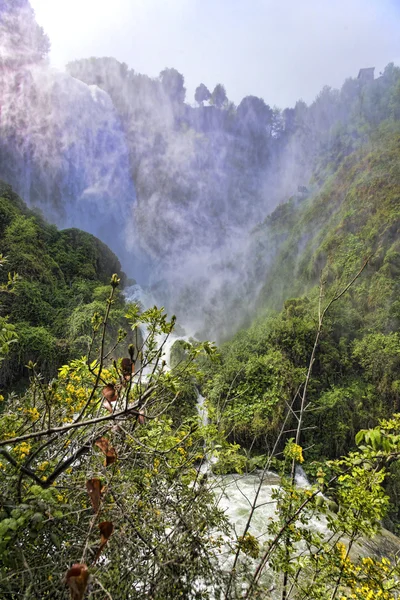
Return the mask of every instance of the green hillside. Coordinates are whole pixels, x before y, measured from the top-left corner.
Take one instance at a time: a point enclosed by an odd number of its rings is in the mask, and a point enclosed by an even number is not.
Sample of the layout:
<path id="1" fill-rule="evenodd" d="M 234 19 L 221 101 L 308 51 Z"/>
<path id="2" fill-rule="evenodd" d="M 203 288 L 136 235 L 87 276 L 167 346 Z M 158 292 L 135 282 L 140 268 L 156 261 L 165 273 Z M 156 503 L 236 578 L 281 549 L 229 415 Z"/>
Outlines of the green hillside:
<path id="1" fill-rule="evenodd" d="M 322 270 L 329 281 L 346 272 L 350 274 L 364 256 L 371 257 L 367 277 L 364 281 L 358 307 L 364 314 L 369 313 L 368 319 L 378 319 L 377 309 L 384 319 L 382 301 L 387 306 L 395 301 L 396 286 L 395 281 L 398 269 L 400 197 L 400 132 L 389 131 L 383 126 L 370 142 L 359 151 L 353 153 L 343 161 L 333 176 L 329 177 L 319 191 L 296 206 L 293 199 L 277 208 L 268 218 L 256 234 L 258 244 L 276 238 L 279 233 L 286 238 L 266 279 L 260 298 L 260 304 L 278 309 L 286 298 L 303 293 L 318 283 Z M 368 301 L 368 310 L 361 304 Z M 391 329 L 392 322 L 385 324 Z"/>
<path id="2" fill-rule="evenodd" d="M 302 446 L 308 448 L 304 456 L 311 474 L 321 461 L 340 456 L 353 448 L 355 435 L 359 429 L 377 426 L 379 418 L 389 418 L 400 409 L 400 160 L 400 135 L 396 128 L 383 125 L 366 146 L 345 158 L 337 170 L 318 190 L 307 197 L 293 198 L 278 207 L 254 233 L 256 253 L 275 252 L 275 257 L 265 279 L 259 299 L 259 316 L 248 330 L 241 331 L 221 348 L 221 363 L 211 374 L 206 390 L 221 427 L 232 438 L 259 455 L 268 451 L 276 439 L 289 404 L 303 385 L 317 331 L 320 289 L 323 307 L 350 282 L 368 259 L 366 267 L 347 292 L 333 304 L 324 321 L 308 390 L 309 410 L 306 415 Z M 295 418 L 292 414 L 287 430 L 295 427 Z M 282 439 L 281 446 L 292 435 L 288 433 Z"/>
<path id="3" fill-rule="evenodd" d="M 69 359 L 87 353 L 87 342 L 91 329 L 90 320 L 94 312 L 103 308 L 106 291 L 103 286 L 108 283 L 112 274 L 121 272 L 121 267 L 117 258 L 106 245 L 92 235 L 76 229 L 58 231 L 56 227 L 45 222 L 40 215 L 30 210 L 8 185 L 0 182 L 0 253 L 7 259 L 0 272 L 0 284 L 6 285 L 9 273 L 19 276 L 12 290 L 1 293 L 1 323 L 5 320 L 14 326 L 18 337 L 18 344 L 10 345 L 10 350 L 2 365 L 0 377 L 0 386 L 4 387 L 26 376 L 25 365 L 30 361 L 37 362 L 39 371 L 46 377 L 53 376 L 59 366 Z M 123 313 L 116 311 L 113 320 L 114 330 Z M 123 306 L 120 299 L 115 308 Z"/>

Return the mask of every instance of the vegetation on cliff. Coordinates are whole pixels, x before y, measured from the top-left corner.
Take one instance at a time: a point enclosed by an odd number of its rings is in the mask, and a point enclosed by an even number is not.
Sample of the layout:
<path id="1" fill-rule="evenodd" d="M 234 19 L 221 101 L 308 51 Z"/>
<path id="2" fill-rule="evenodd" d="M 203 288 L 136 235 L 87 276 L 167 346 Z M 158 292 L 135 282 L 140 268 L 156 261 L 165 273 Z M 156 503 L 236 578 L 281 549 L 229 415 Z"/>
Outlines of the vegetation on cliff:
<path id="1" fill-rule="evenodd" d="M 242 331 L 221 347 L 222 364 L 215 367 L 206 389 L 211 404 L 215 410 L 222 406 L 221 425 L 231 438 L 262 453 L 270 448 L 280 428 L 287 405 L 301 386 L 314 343 L 320 293 L 328 299 L 368 260 L 367 266 L 349 291 L 332 309 L 325 321 L 313 367 L 311 384 L 308 391 L 310 409 L 305 418 L 307 451 L 305 456 L 310 473 L 316 469 L 318 462 L 343 455 L 354 447 L 354 437 L 359 429 L 375 426 L 380 418 L 389 418 L 399 410 L 400 390 L 399 286 L 400 252 L 400 137 L 396 122 L 386 123 L 375 130 L 368 144 L 343 159 L 334 175 L 328 178 L 318 191 L 306 198 L 294 198 L 278 207 L 253 234 L 258 252 L 266 251 L 271 244 L 277 244 L 276 256 L 268 271 L 259 297 L 260 315 L 249 329 Z M 393 477 L 389 485 L 395 498 L 398 481 Z M 398 506 L 392 505 L 392 516 L 398 521 Z"/>
<path id="2" fill-rule="evenodd" d="M 2 363 L 0 381 L 2 387 L 27 376 L 26 366 L 29 361 L 36 363 L 39 371 L 48 378 L 55 375 L 58 368 L 69 359 L 86 353 L 91 329 L 90 321 L 94 312 L 102 306 L 105 293 L 104 286 L 114 272 L 120 272 L 121 268 L 117 257 L 99 240 L 87 233 L 76 229 L 58 231 L 56 227 L 46 223 L 42 216 L 30 210 L 8 185 L 0 183 L 0 252 L 7 261 L 0 271 L 0 284 L 7 285 L 9 273 L 17 275 L 13 288 L 0 296 L 1 308 L 0 316 L 14 326 L 19 342 L 10 347 L 9 352 Z M 117 296 L 112 314 L 113 334 L 123 321 L 123 299 Z"/>

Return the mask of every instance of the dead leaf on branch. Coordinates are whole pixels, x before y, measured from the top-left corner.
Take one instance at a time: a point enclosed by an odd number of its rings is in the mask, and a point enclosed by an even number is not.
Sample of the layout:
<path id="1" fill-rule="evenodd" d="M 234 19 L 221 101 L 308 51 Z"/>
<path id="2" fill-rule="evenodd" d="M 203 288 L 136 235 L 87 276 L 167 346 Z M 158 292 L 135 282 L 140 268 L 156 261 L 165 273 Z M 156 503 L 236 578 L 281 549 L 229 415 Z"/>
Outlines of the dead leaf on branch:
<path id="1" fill-rule="evenodd" d="M 131 378 L 134 371 L 135 366 L 133 361 L 129 358 L 123 358 L 121 361 L 121 368 L 124 379 L 127 381 Z"/>
<path id="2" fill-rule="evenodd" d="M 82 600 L 84 596 L 88 584 L 89 578 L 89 573 L 86 564 L 79 563 L 75 563 L 67 572 L 65 578 L 66 583 L 69 587 L 71 596 L 71 600 Z"/>
<path id="3" fill-rule="evenodd" d="M 95 440 L 94 445 L 100 448 L 103 453 L 106 454 L 106 453 L 109 448 L 109 441 L 108 439 L 104 437 L 100 437 Z"/>
<path id="4" fill-rule="evenodd" d="M 90 498 L 94 512 L 97 513 L 100 507 L 101 495 L 102 489 L 101 480 L 97 478 L 93 478 L 86 482 L 86 488 Z"/>
<path id="5" fill-rule="evenodd" d="M 106 453 L 105 466 L 108 466 L 116 462 L 117 458 L 117 454 L 115 448 L 111 447 Z"/>
<path id="6" fill-rule="evenodd" d="M 101 535 L 100 545 L 95 558 L 93 564 L 96 563 L 102 551 L 112 534 L 114 529 L 113 523 L 108 521 L 103 522 L 99 523 L 99 527 Z"/>
<path id="7" fill-rule="evenodd" d="M 111 383 L 102 388 L 103 406 L 111 413 L 113 412 L 113 408 L 111 403 L 118 401 L 118 388 L 113 384 Z"/>
<path id="8" fill-rule="evenodd" d="M 107 384 L 102 390 L 102 394 L 106 400 L 107 399 L 110 402 L 115 402 L 118 398 L 118 393 L 114 385 L 112 384 Z"/>
<path id="9" fill-rule="evenodd" d="M 117 454 L 115 448 L 112 447 L 108 439 L 104 437 L 99 437 L 93 444 L 100 448 L 105 455 L 105 460 L 104 465 L 107 466 L 114 463 L 117 459 Z"/>
<path id="10" fill-rule="evenodd" d="M 137 416 L 137 420 L 140 425 L 144 425 L 145 423 L 145 416 L 146 414 L 144 409 L 140 409 L 138 414 Z"/>
<path id="11" fill-rule="evenodd" d="M 103 404 L 104 408 L 106 408 L 110 414 L 113 413 L 113 409 L 111 404 L 106 398 L 103 400 Z"/>

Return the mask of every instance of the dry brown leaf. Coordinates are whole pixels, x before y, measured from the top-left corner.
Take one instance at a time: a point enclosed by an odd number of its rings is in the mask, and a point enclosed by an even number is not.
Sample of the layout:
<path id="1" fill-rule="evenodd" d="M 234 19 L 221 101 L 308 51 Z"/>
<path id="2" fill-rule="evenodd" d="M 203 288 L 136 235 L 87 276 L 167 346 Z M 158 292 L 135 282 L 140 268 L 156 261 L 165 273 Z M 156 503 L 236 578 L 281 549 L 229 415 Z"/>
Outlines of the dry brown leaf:
<path id="1" fill-rule="evenodd" d="M 101 535 L 101 544 L 105 544 L 111 536 L 113 532 L 114 528 L 113 522 L 105 521 L 99 524 L 99 527 Z"/>
<path id="2" fill-rule="evenodd" d="M 86 564 L 76 563 L 67 571 L 65 579 L 66 583 L 69 587 L 71 596 L 71 600 L 82 600 L 84 596 L 88 584 L 89 578 L 89 573 Z"/>
<path id="3" fill-rule="evenodd" d="M 106 454 L 109 448 L 109 441 L 108 439 L 104 437 L 100 437 L 95 440 L 94 445 L 100 448 L 103 453 Z"/>
<path id="4" fill-rule="evenodd" d="M 109 466 L 109 465 L 114 463 L 117 459 L 117 455 L 116 451 L 110 444 L 109 440 L 104 437 L 99 437 L 93 444 L 99 447 L 106 457 L 104 464 L 105 466 Z"/>
<path id="5" fill-rule="evenodd" d="M 109 401 L 105 398 L 103 401 L 103 405 L 108 411 L 108 412 L 112 413 L 113 411 L 112 405 L 111 405 Z"/>
<path id="6" fill-rule="evenodd" d="M 107 399 L 110 402 L 115 402 L 118 398 L 118 394 L 113 384 L 107 384 L 102 390 L 102 394 L 106 400 Z"/>
<path id="7" fill-rule="evenodd" d="M 125 380 L 129 380 L 134 372 L 134 366 L 135 368 L 133 361 L 129 358 L 123 358 L 121 361 L 121 369 Z"/>
<path id="8" fill-rule="evenodd" d="M 87 480 L 86 485 L 87 491 L 89 495 L 92 505 L 94 512 L 97 513 L 100 507 L 101 494 L 102 488 L 100 479 L 96 478 L 90 479 L 92 480 Z"/>
<path id="9" fill-rule="evenodd" d="M 104 522 L 99 523 L 99 527 L 101 535 L 101 540 L 100 545 L 95 557 L 94 562 L 95 563 L 98 559 L 104 547 L 113 533 L 114 527 L 113 523 L 108 521 L 104 521 Z"/>
<path id="10" fill-rule="evenodd" d="M 111 447 L 110 447 L 106 453 L 105 466 L 108 466 L 116 462 L 117 458 L 117 454 L 115 448 Z"/>

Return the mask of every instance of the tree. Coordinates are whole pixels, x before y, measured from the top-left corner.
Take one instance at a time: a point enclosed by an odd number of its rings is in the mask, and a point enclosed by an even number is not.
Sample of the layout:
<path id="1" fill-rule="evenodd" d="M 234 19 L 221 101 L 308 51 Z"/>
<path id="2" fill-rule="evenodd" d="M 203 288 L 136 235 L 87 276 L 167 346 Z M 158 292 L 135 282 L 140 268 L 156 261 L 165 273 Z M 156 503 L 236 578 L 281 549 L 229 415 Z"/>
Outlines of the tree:
<path id="1" fill-rule="evenodd" d="M 237 109 L 237 116 L 245 127 L 253 131 L 264 131 L 271 126 L 273 113 L 272 109 L 265 103 L 263 99 L 255 96 L 248 96 L 243 98 Z"/>
<path id="2" fill-rule="evenodd" d="M 280 138 L 284 131 L 284 117 L 282 112 L 279 108 L 275 106 L 272 111 L 271 128 L 271 133 L 272 137 L 276 138 Z"/>
<path id="3" fill-rule="evenodd" d="M 211 94 L 206 85 L 202 83 L 196 88 L 195 93 L 195 100 L 198 104 L 202 106 L 204 101 L 205 102 L 211 99 Z"/>
<path id="4" fill-rule="evenodd" d="M 182 104 L 185 99 L 186 89 L 184 86 L 184 79 L 183 75 L 179 73 L 176 69 L 172 68 L 167 68 L 160 72 L 160 80 L 163 88 L 167 96 L 170 98 L 171 102 Z"/>
<path id="5" fill-rule="evenodd" d="M 222 107 L 227 100 L 227 97 L 225 87 L 221 84 L 217 84 L 214 89 L 211 95 L 211 103 L 214 105 L 218 108 L 222 108 Z"/>
<path id="6" fill-rule="evenodd" d="M 0 317 L 0 366 L 4 359 L 9 353 L 10 347 L 17 342 L 17 337 L 14 326 L 8 322 L 7 317 Z M 5 293 L 7 294 L 14 293 L 15 289 L 15 285 L 18 281 L 18 277 L 15 273 L 13 274 L 8 273 L 7 283 L 0 283 L 0 293 Z M 0 271 L 7 262 L 7 258 L 0 254 Z"/>
<path id="7" fill-rule="evenodd" d="M 90 582 L 91 597 L 144 598 L 162 599 L 189 596 L 200 582 L 209 589 L 222 587 L 224 579 L 214 556 L 221 539 L 210 531 L 225 530 L 224 522 L 209 488 L 195 467 L 204 457 L 202 436 L 197 427 L 197 418 L 180 417 L 179 399 L 185 387 L 185 377 L 193 377 L 197 370 L 196 358 L 202 354 L 213 355 L 213 347 L 207 343 L 185 346 L 185 359 L 168 372 L 162 356 L 176 319 L 167 320 L 165 313 L 155 307 L 143 312 L 136 304 L 128 307 L 127 316 L 136 340 L 126 351 L 124 359 L 113 359 L 125 338 L 120 334 L 113 347 L 106 349 L 106 332 L 119 280 L 114 274 L 104 312 L 93 314 L 91 343 L 88 356 L 64 366 L 56 379 L 46 383 L 31 362 L 31 386 L 21 397 L 13 395 L 5 401 L 0 420 L 0 478 L 2 482 L 0 497 L 0 596 L 15 598 L 23 591 L 25 597 L 65 599 L 63 575 L 73 600 L 82 600 Z M 145 338 L 138 331 L 141 325 L 146 327 Z"/>

